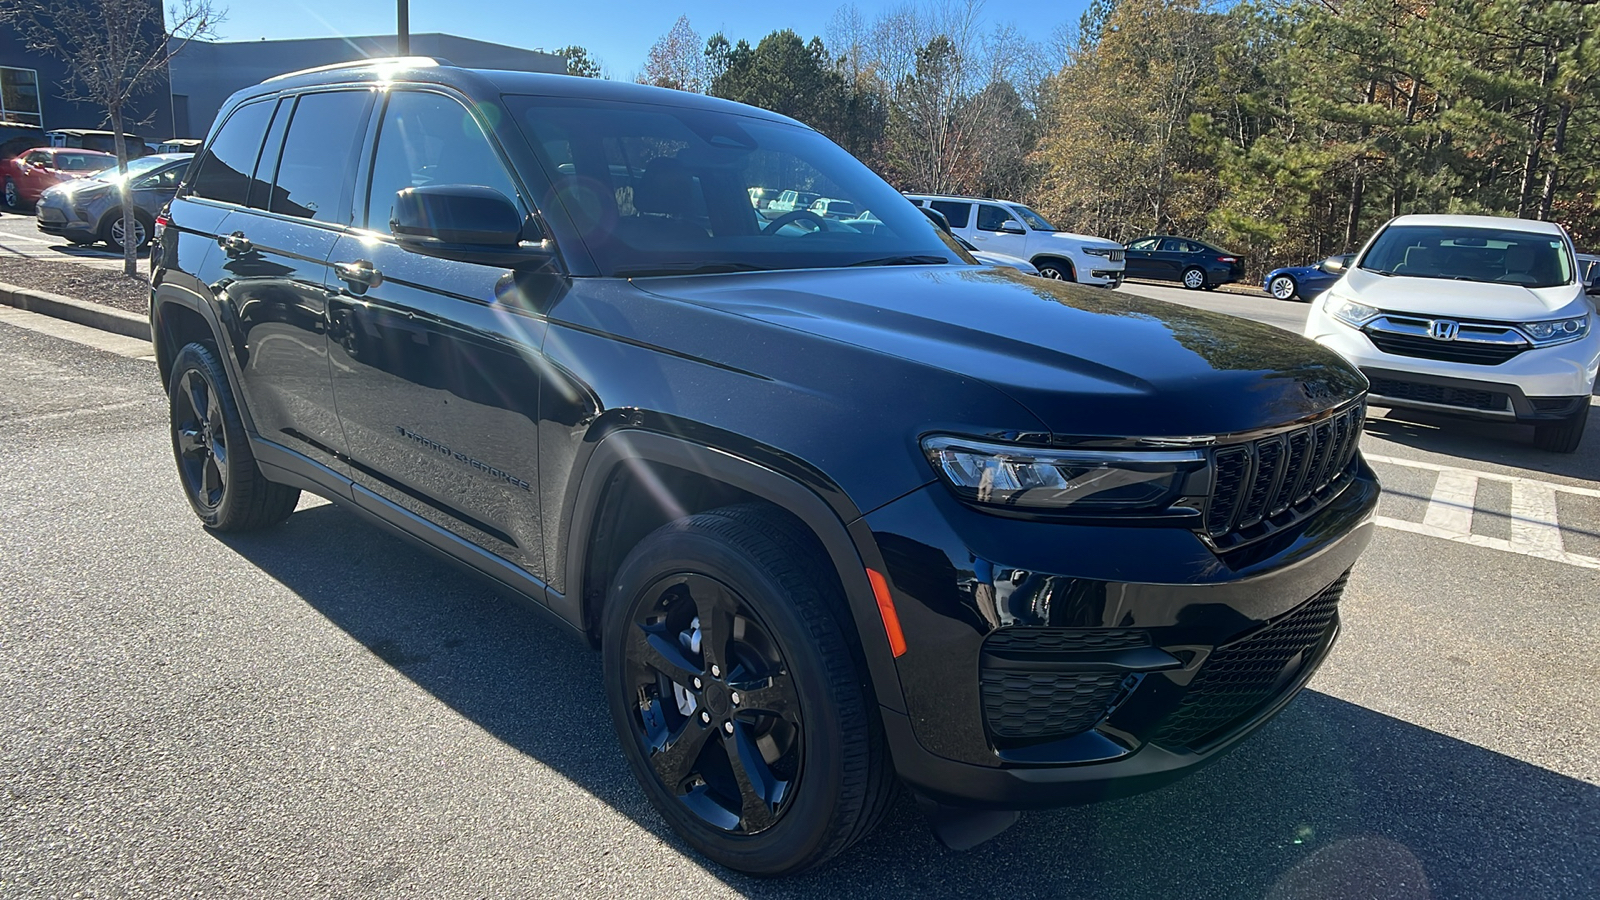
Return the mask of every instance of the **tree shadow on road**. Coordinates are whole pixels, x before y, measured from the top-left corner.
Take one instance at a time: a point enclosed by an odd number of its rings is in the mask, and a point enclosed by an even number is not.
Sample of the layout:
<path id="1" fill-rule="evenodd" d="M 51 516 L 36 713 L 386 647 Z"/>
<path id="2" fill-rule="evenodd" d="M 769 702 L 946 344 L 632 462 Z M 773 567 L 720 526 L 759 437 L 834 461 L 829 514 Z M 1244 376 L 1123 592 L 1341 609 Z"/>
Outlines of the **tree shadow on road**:
<path id="1" fill-rule="evenodd" d="M 786 880 L 762 881 L 706 866 L 736 890 L 756 897 L 872 897 L 892 896 L 1269 898 L 1276 900 L 1575 897 L 1592 890 L 1600 862 L 1600 788 L 1315 692 L 1308 691 L 1259 734 L 1218 763 L 1156 793 L 1091 806 L 1025 814 L 1018 826 L 971 852 L 954 853 L 937 844 L 911 804 L 902 798 L 880 830 L 822 870 Z M 649 808 L 623 762 L 601 693 L 598 655 L 486 582 L 367 525 L 334 505 L 302 510 L 273 532 L 222 538 L 229 546 L 294 591 L 338 627 L 457 713 L 618 809 L 692 859 L 694 855 Z"/>

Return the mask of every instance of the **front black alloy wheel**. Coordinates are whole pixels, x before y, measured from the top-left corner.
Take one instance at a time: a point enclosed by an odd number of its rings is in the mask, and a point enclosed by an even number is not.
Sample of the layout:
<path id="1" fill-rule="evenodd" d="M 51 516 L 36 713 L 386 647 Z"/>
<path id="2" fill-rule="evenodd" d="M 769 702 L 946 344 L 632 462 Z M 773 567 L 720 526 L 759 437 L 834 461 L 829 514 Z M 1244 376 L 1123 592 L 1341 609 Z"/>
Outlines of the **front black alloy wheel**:
<path id="1" fill-rule="evenodd" d="M 789 874 L 816 865 L 850 846 L 874 826 L 885 810 L 895 785 L 871 695 L 859 673 L 859 652 L 841 627 L 849 615 L 830 564 L 812 537 L 784 514 L 760 505 L 741 505 L 690 516 L 659 528 L 634 547 L 612 581 L 602 624 L 605 682 L 615 725 L 631 769 L 656 809 L 681 836 L 710 859 L 736 870 L 763 876 Z"/>
<path id="2" fill-rule="evenodd" d="M 216 531 L 246 531 L 277 524 L 291 515 L 299 499 L 300 490 L 266 480 L 257 466 L 220 362 L 210 347 L 193 342 L 183 348 L 175 359 L 169 382 L 169 400 L 171 439 L 181 483 L 192 508 L 206 526 Z"/>

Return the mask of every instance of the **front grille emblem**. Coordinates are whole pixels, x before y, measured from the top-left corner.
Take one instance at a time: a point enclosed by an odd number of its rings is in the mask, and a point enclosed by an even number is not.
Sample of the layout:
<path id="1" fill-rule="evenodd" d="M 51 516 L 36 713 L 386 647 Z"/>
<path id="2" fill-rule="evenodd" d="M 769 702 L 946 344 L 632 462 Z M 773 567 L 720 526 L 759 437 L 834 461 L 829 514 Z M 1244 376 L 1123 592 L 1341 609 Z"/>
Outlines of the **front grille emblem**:
<path id="1" fill-rule="evenodd" d="M 1459 329 L 1459 322 L 1441 319 L 1431 321 L 1429 327 L 1429 334 L 1433 339 L 1441 341 L 1451 341 L 1455 339 Z"/>

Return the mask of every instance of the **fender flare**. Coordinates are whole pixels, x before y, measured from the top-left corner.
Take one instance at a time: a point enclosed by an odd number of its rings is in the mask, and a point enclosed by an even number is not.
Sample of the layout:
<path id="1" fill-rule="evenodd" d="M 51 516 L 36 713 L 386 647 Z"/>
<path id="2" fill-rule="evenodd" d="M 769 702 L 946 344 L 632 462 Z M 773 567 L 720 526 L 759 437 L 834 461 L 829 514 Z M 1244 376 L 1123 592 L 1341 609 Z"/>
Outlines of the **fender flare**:
<path id="1" fill-rule="evenodd" d="M 233 393 L 236 407 L 239 411 L 248 435 L 253 439 L 259 436 L 249 409 L 238 389 L 241 378 L 236 348 L 233 341 L 225 336 L 232 333 L 222 322 L 215 306 L 188 289 L 164 281 L 152 288 L 151 321 L 151 340 L 159 363 L 162 355 L 164 334 L 162 316 L 166 307 L 170 305 L 180 306 L 198 314 L 210 330 L 229 380 L 229 388 Z M 165 388 L 169 372 L 161 371 L 160 377 Z M 165 348 L 174 356 L 180 347 Z"/>
<path id="2" fill-rule="evenodd" d="M 565 596 L 549 590 L 547 597 L 551 610 L 585 631 L 589 622 L 583 582 L 591 534 L 604 492 L 617 468 L 640 460 L 690 471 L 724 483 L 778 506 L 802 521 L 819 540 L 831 560 L 842 585 L 879 705 L 904 713 L 904 701 L 896 668 L 866 568 L 884 571 L 884 562 L 865 527 L 852 528 L 815 492 L 789 476 L 730 452 L 658 432 L 624 428 L 610 432 L 596 445 L 579 481 L 566 548 L 568 582 Z"/>

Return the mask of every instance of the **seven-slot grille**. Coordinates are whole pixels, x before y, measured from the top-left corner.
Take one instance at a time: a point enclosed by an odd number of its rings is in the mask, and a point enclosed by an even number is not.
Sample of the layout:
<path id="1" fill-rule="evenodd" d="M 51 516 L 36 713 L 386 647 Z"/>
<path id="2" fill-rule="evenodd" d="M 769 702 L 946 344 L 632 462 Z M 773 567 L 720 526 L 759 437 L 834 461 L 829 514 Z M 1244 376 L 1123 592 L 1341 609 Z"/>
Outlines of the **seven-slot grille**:
<path id="1" fill-rule="evenodd" d="M 1200 748 L 1229 731 L 1281 695 L 1288 686 L 1287 680 L 1318 660 L 1309 655 L 1325 640 L 1337 616 L 1338 604 L 1349 572 L 1286 615 L 1237 640 L 1217 648 L 1203 664 L 1177 709 L 1165 719 L 1152 739 L 1165 746 Z"/>
<path id="2" fill-rule="evenodd" d="M 1222 446 L 1215 451 L 1215 483 L 1207 512 L 1206 530 L 1221 550 L 1231 549 L 1265 536 L 1307 514 L 1329 499 L 1348 477 L 1364 423 L 1365 404 L 1359 404 L 1304 428 L 1245 443 Z"/>

